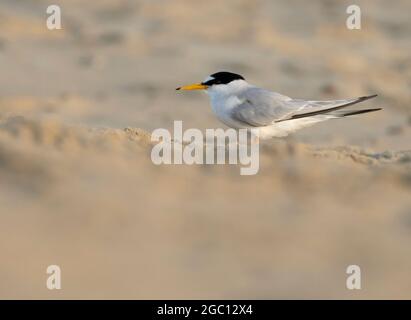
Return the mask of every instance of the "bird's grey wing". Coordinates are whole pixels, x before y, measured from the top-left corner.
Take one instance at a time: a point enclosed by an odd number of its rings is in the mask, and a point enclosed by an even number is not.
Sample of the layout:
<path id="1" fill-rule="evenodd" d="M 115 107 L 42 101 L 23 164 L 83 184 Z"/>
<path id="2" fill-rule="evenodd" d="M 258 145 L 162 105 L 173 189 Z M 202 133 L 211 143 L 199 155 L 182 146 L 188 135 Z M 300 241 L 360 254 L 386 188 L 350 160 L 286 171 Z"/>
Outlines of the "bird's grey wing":
<path id="1" fill-rule="evenodd" d="M 276 119 L 280 119 L 287 116 L 298 108 L 298 106 L 289 103 L 292 99 L 286 96 L 281 95 L 277 93 L 254 87 L 246 90 L 237 96 L 242 102 L 233 109 L 231 115 L 236 120 L 251 126 L 266 126 L 272 124 Z"/>
<path id="2" fill-rule="evenodd" d="M 274 122 L 288 121 L 286 120 L 293 120 L 301 118 L 310 117 L 321 114 L 332 114 L 337 111 L 343 108 L 368 100 L 377 96 L 378 95 L 371 95 L 369 96 L 364 96 L 356 98 L 350 99 L 339 100 L 323 101 L 315 101 L 293 100 L 289 101 L 289 103 L 294 103 L 295 101 L 299 101 L 306 104 L 296 112 L 292 113 L 282 119 L 278 119 Z"/>
<path id="3" fill-rule="evenodd" d="M 281 95 L 277 93 L 258 88 L 250 88 L 242 93 L 239 97 L 243 102 L 232 110 L 232 117 L 235 119 L 252 126 L 266 126 L 278 122 L 312 116 L 319 114 L 328 113 L 357 103 L 372 98 L 376 95 L 351 99 L 324 101 L 310 101 L 294 99 Z"/>

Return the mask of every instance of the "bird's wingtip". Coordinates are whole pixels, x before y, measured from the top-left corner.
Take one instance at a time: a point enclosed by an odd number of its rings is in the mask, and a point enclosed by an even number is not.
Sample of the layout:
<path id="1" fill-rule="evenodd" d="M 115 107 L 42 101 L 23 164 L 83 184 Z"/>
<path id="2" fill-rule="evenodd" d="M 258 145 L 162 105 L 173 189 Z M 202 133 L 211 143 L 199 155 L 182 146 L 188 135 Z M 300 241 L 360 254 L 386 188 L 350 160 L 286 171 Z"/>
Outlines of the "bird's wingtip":
<path id="1" fill-rule="evenodd" d="M 378 96 L 378 94 L 372 94 L 374 95 L 364 96 L 363 96 L 358 99 L 365 100 L 366 100 L 374 98 Z"/>

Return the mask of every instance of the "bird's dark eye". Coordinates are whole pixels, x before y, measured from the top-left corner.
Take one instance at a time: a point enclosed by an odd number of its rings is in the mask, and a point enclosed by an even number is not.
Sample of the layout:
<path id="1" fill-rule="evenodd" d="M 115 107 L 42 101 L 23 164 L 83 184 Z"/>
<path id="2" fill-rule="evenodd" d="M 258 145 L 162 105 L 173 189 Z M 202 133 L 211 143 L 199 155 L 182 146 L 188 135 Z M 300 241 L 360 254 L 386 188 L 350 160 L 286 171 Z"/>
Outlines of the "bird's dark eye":
<path id="1" fill-rule="evenodd" d="M 213 79 L 206 82 L 201 83 L 207 85 L 209 86 L 217 84 L 222 84 L 222 81 L 217 79 Z"/>

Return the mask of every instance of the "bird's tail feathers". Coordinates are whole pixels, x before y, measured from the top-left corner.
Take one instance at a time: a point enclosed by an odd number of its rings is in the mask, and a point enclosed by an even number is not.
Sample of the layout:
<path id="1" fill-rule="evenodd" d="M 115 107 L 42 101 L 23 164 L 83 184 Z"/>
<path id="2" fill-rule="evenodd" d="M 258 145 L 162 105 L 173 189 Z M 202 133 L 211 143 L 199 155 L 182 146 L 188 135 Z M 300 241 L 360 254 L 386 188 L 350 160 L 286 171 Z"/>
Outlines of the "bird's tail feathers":
<path id="1" fill-rule="evenodd" d="M 325 115 L 332 115 L 338 117 L 338 118 L 343 117 L 349 116 L 362 114 L 382 110 L 382 108 L 371 108 L 373 109 L 369 109 L 351 110 L 346 110 L 335 112 L 328 113 Z"/>
<path id="2" fill-rule="evenodd" d="M 358 98 L 332 107 L 324 108 L 317 110 L 314 111 L 301 113 L 292 115 L 293 116 L 283 119 L 278 120 L 275 122 L 279 122 L 298 119 L 302 118 L 311 117 L 323 114 L 326 115 L 335 115 L 335 112 L 342 109 L 355 104 L 368 100 L 377 96 L 376 94 L 368 96 L 363 96 Z M 364 111 L 357 113 L 352 113 L 356 111 L 352 111 L 347 114 L 348 115 L 358 114 L 361 113 L 365 113 Z M 372 111 L 376 111 L 380 109 L 376 109 Z M 370 111 L 365 111 L 368 112 L 372 112 Z M 366 110 L 370 110 L 372 109 L 368 109 Z"/>

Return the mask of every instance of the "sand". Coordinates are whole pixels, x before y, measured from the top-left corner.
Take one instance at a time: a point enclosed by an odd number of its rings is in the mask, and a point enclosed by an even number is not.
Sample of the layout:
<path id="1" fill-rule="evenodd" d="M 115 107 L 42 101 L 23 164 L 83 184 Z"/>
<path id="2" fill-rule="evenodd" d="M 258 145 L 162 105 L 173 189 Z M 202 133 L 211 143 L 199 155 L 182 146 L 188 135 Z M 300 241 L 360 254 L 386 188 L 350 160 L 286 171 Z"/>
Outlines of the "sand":
<path id="1" fill-rule="evenodd" d="M 411 254 L 411 130 L 410 87 L 411 79 L 409 2 L 403 0 L 388 9 L 383 1 L 357 1 L 363 12 L 362 31 L 349 31 L 345 27 L 347 1 L 316 1 L 308 8 L 305 1 L 236 1 L 197 3 L 190 1 L 53 1 L 63 9 L 63 30 L 49 31 L 45 26 L 47 1 L 4 1 L 0 5 L 0 215 L 0 298 L 54 298 L 172 299 L 285 298 L 411 298 Z M 150 132 L 159 127 L 172 129 L 174 120 L 182 120 L 185 128 L 225 128 L 213 115 L 206 96 L 197 92 L 180 94 L 174 91 L 176 86 L 203 80 L 208 74 L 224 69 L 242 74 L 252 83 L 298 98 L 319 99 L 345 98 L 377 93 L 379 98 L 364 103 L 363 107 L 383 107 L 383 112 L 328 122 L 304 130 L 286 139 L 272 139 L 261 144 L 259 173 L 254 176 L 240 176 L 238 165 L 180 165 L 158 166 L 152 164 Z M 46 267 L 53 264 L 60 265 L 62 272 L 62 290 L 46 289 Z M 359 264 L 362 274 L 362 290 L 346 289 L 346 267 Z"/>

